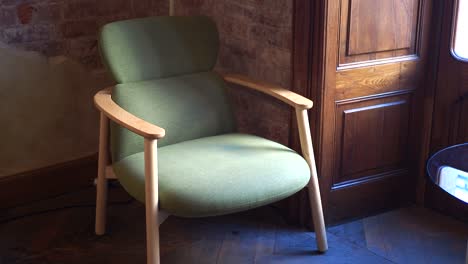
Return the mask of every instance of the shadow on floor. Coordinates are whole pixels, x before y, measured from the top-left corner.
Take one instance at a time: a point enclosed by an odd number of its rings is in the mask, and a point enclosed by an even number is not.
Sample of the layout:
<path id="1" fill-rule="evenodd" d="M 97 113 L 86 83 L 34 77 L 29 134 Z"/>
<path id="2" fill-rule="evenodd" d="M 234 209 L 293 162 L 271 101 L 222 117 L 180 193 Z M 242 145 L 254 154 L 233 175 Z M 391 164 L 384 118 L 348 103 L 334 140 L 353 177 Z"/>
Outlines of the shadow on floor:
<path id="1" fill-rule="evenodd" d="M 425 209 L 415 207 L 402 209 L 327 229 L 330 248 L 326 254 L 319 254 L 316 250 L 314 233 L 287 225 L 270 206 L 234 215 L 196 219 L 187 219 L 171 217 L 161 226 L 161 263 L 283 263 L 358 264 L 375 263 L 437 263 L 464 264 L 468 232 L 468 225 Z M 0 263 L 30 263 L 34 264 L 51 263 L 97 263 L 145 263 L 145 237 L 144 206 L 130 199 L 119 189 L 112 189 L 108 214 L 108 234 L 101 237 L 94 235 L 94 189 L 87 189 L 79 192 L 4 211 L 0 215 Z"/>

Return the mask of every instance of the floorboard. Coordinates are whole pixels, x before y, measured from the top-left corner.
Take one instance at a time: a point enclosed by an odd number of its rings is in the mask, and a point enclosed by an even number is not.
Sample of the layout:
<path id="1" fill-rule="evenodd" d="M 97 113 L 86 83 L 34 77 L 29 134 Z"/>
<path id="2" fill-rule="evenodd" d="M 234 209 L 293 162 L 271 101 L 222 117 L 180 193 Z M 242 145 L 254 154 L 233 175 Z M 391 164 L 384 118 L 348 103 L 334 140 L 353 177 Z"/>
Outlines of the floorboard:
<path id="1" fill-rule="evenodd" d="M 193 219 L 170 217 L 161 225 L 161 263 L 277 263 L 340 264 L 397 263 L 464 264 L 468 234 L 468 225 L 424 208 L 413 207 L 401 209 L 334 227 L 328 228 L 329 250 L 326 254 L 320 254 L 316 250 L 314 233 L 287 224 L 273 207 L 264 207 L 259 209 L 227 216 Z M 108 212 L 108 234 L 101 237 L 94 235 L 94 189 L 91 188 L 24 206 L 5 210 L 0 213 L 0 264 L 18 263 L 39 264 L 110 263 L 114 264 L 127 263 L 145 263 L 145 235 L 144 206 L 133 200 L 119 188 L 111 188 L 110 193 L 110 204 Z"/>

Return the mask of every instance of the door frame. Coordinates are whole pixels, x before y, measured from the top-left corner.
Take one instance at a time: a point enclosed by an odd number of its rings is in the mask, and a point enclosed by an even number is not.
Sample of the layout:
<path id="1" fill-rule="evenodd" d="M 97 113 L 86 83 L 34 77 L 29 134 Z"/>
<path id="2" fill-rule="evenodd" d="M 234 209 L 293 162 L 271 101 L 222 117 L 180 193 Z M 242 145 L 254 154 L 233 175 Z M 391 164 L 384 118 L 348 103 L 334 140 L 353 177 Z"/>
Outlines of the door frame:
<path id="1" fill-rule="evenodd" d="M 453 70 L 454 65 L 461 65 L 464 69 L 468 69 L 468 62 L 460 61 L 454 57 L 451 50 L 452 43 L 453 27 L 455 15 L 454 14 L 456 0 L 446 0 L 437 3 L 437 11 L 434 16 L 434 24 L 439 26 L 436 33 L 438 41 L 437 45 L 434 45 L 434 59 L 437 63 L 434 63 L 433 78 L 434 81 L 432 93 L 433 91 L 432 111 L 427 110 L 429 117 L 432 130 L 430 137 L 429 135 L 430 144 L 427 148 L 427 157 L 442 149 L 451 145 L 461 143 L 450 140 L 451 135 L 441 127 L 434 127 L 438 124 L 440 125 L 441 118 L 438 107 L 446 105 L 460 97 L 457 91 L 452 90 L 443 92 L 445 87 L 438 87 L 444 81 L 439 78 L 445 79 L 452 74 L 461 74 Z M 424 205 L 440 212 L 454 217 L 468 223 L 468 208 L 465 203 L 454 198 L 449 194 L 434 184 L 431 180 L 427 180 L 425 186 Z M 453 88 L 453 84 L 448 83 L 448 88 Z"/>
<path id="2" fill-rule="evenodd" d="M 319 66 L 323 63 L 323 56 L 322 41 L 324 37 L 323 31 L 319 30 L 323 27 L 323 10 L 322 6 L 325 1 L 321 0 L 293 0 L 293 28 L 292 61 L 291 73 L 292 79 L 291 90 L 314 101 L 314 106 L 309 112 L 312 139 L 313 143 L 313 150 L 315 154 L 324 213 L 325 216 L 327 212 L 326 206 L 328 202 L 327 197 L 323 191 L 325 187 L 323 179 L 321 154 L 322 154 L 321 128 L 322 98 L 321 88 L 324 82 L 324 68 Z M 290 204 L 289 220 L 311 228 L 310 214 L 307 210 L 309 207 L 305 198 L 307 195 L 303 192 L 296 196 Z M 297 131 L 297 125 L 294 121 L 294 116 L 292 116 L 290 139 L 290 146 L 295 150 L 300 150 L 300 143 Z"/>
<path id="3" fill-rule="evenodd" d="M 338 5 L 334 14 L 326 14 L 327 6 L 337 2 L 330 0 L 294 0 L 293 15 L 293 44 L 292 67 L 292 90 L 309 98 L 314 101 L 314 106 L 311 111 L 310 118 L 311 130 L 318 171 L 324 214 L 328 216 L 328 197 L 327 193 L 331 186 L 331 177 L 323 176 L 332 173 L 331 169 L 333 164 L 330 159 L 325 159 L 335 154 L 322 147 L 329 143 L 333 144 L 333 137 L 328 136 L 324 136 L 324 132 L 331 128 L 323 126 L 323 120 L 334 119 L 334 105 L 329 103 L 331 102 L 325 98 L 334 98 L 334 89 L 327 89 L 327 83 L 334 83 L 335 76 L 334 71 L 326 70 L 332 67 L 336 68 L 336 64 L 330 62 L 336 62 L 337 57 L 327 53 L 327 48 L 333 46 L 330 38 L 327 38 L 328 34 L 338 36 L 336 29 L 329 32 L 325 30 L 333 19 L 338 19 L 339 7 Z M 298 139 L 295 133 L 291 133 L 291 144 L 294 149 L 298 149 Z M 327 122 L 328 125 L 334 125 L 334 122 Z M 308 222 L 302 218 L 301 222 Z"/>

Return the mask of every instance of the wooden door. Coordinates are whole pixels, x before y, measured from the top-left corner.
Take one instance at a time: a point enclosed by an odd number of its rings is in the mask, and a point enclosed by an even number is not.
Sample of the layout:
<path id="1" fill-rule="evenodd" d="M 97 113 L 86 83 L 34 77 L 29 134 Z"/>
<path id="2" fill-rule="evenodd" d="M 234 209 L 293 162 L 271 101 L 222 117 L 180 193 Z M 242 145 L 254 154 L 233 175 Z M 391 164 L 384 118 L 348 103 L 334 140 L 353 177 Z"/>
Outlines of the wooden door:
<path id="1" fill-rule="evenodd" d="M 315 137 L 323 201 L 328 224 L 354 217 L 358 217 L 378 212 L 412 200 L 417 178 L 420 139 L 420 103 L 424 90 L 421 82 L 425 69 L 431 7 L 432 0 L 320 0 L 315 2 L 313 39 L 311 46 L 312 62 L 319 64 L 311 66 L 310 96 L 315 101 L 317 106 L 312 115 L 314 126 L 318 124 Z"/>
<path id="2" fill-rule="evenodd" d="M 439 34 L 440 44 L 434 55 L 436 66 L 435 74 L 436 84 L 434 93 L 434 106 L 431 112 L 432 122 L 432 127 L 430 151 L 427 155 L 432 155 L 437 151 L 452 145 L 468 142 L 468 58 L 459 57 L 453 50 L 455 37 L 455 28 L 457 19 L 458 7 L 459 2 L 464 1 L 466 6 L 468 4 L 467 0 L 448 0 L 438 3 L 438 21 L 441 26 Z M 430 207 L 468 222 L 468 210 L 466 204 L 454 198 L 428 180 L 426 185 L 425 204 Z M 466 12 L 466 8 L 462 11 Z"/>

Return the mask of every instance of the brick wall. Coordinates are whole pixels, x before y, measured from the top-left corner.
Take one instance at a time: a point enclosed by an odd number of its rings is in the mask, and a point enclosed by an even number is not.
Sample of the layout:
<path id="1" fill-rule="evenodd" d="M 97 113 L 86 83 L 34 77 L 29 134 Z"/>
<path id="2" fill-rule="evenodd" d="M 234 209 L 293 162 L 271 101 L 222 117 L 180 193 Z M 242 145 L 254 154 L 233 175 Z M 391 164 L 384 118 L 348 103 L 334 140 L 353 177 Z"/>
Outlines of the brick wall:
<path id="1" fill-rule="evenodd" d="M 291 82 L 292 18 L 292 0 L 175 0 L 175 10 L 177 15 L 193 15 L 198 14 L 212 16 L 220 29 L 221 47 L 217 68 L 223 71 L 241 73 L 259 79 L 281 85 L 288 88 Z M 236 89 L 233 95 L 236 106 L 238 123 L 241 131 L 256 134 L 287 144 L 289 135 L 290 109 L 279 103 L 264 96 Z"/>
<path id="2" fill-rule="evenodd" d="M 97 48 L 97 33 L 100 26 L 110 21 L 154 15 L 163 15 L 168 13 L 168 5 L 167 0 L 0 0 L 0 42 L 22 49 L 36 51 L 49 56 L 64 55 L 76 60 L 84 65 L 89 69 L 100 69 L 102 66 L 99 60 Z"/>
<path id="3" fill-rule="evenodd" d="M 115 20 L 153 15 L 165 15 L 168 11 L 168 0 L 14 0 L 0 0 L 0 42 L 24 49 L 38 51 L 48 56 L 64 55 L 73 59 L 93 70 L 102 68 L 98 55 L 96 38 L 98 29 L 103 24 Z M 252 77 L 289 87 L 291 82 L 292 10 L 292 0 L 175 0 L 176 15 L 190 15 L 201 14 L 211 16 L 216 21 L 220 31 L 221 47 L 218 65 L 219 70 L 246 74 Z M 238 110 L 237 117 L 241 131 L 261 135 L 287 144 L 290 118 L 288 109 L 274 101 L 245 91 L 233 92 L 233 97 Z"/>
<path id="4" fill-rule="evenodd" d="M 0 75 L 0 92 L 5 100 L 11 103 L 11 108 L 0 108 L 0 119 L 10 117 L 12 125 L 3 138 L 12 137 L 11 142 L 24 141 L 24 146 L 15 145 L 0 149 L 0 177 L 21 171 L 34 169 L 73 159 L 97 151 L 97 113 L 92 105 L 92 94 L 109 82 L 98 56 L 97 35 L 99 27 L 111 21 L 155 15 L 166 15 L 168 11 L 168 0 L 0 0 L 0 68 L 6 74 Z M 213 17 L 220 31 L 221 47 L 217 68 L 222 71 L 239 73 L 288 87 L 291 81 L 292 1 L 288 0 L 175 0 L 177 15 L 190 15 L 201 14 Z M 240 131 L 260 135 L 287 145 L 289 134 L 290 109 L 277 101 L 266 96 L 243 89 L 231 89 Z M 34 135 L 43 135 L 39 141 L 21 133 L 24 122 L 32 122 L 36 125 Z M 42 53 L 45 58 L 10 50 L 10 47 Z M 73 61 L 46 59 L 54 56 L 62 56 Z M 47 94 L 47 98 L 40 95 Z"/>
<path id="5" fill-rule="evenodd" d="M 100 26 L 110 21 L 168 13 L 168 5 L 166 0 L 0 0 L 0 96 L 4 102 L 0 105 L 0 120 L 9 125 L 0 131 L 0 138 L 4 139 L 0 152 L 0 177 L 7 176 L 81 158 L 97 152 L 99 115 L 92 103 L 94 93 L 113 82 L 104 71 L 98 55 L 97 42 L 97 34 Z"/>

